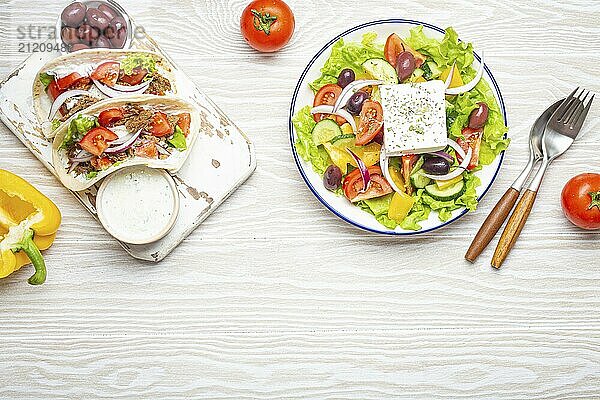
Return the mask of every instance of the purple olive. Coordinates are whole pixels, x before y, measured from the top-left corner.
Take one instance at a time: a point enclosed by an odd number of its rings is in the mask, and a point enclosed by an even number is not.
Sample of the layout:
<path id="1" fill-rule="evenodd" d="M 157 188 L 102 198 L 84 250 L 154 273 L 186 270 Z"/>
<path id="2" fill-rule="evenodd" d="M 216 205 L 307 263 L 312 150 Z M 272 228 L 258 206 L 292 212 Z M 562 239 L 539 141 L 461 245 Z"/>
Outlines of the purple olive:
<path id="1" fill-rule="evenodd" d="M 73 52 L 89 48 L 90 47 L 82 43 L 78 43 L 73 45 L 70 48 L 70 52 Z"/>
<path id="2" fill-rule="evenodd" d="M 352 69 L 346 68 L 341 71 L 338 77 L 337 82 L 337 83 L 340 87 L 345 88 L 348 84 L 352 83 L 355 79 L 356 78 L 355 73 Z"/>
<path id="3" fill-rule="evenodd" d="M 426 172 L 430 174 L 439 175 L 444 175 L 448 173 L 450 169 L 450 162 L 446 159 L 442 157 L 435 156 L 429 157 L 423 162 L 422 169 Z"/>
<path id="4" fill-rule="evenodd" d="M 78 36 L 84 44 L 88 45 L 88 46 L 96 40 L 99 36 L 99 31 L 95 28 L 91 27 L 90 25 L 84 24 L 79 27 L 78 32 Z"/>
<path id="5" fill-rule="evenodd" d="M 127 39 L 127 31 L 124 27 L 118 31 L 114 37 L 110 38 L 110 41 L 113 48 L 123 48 L 125 43 Z"/>
<path id="6" fill-rule="evenodd" d="M 363 91 L 358 91 L 352 95 L 349 99 L 346 105 L 346 109 L 353 115 L 359 115 L 361 111 L 364 102 L 369 99 L 370 95 Z"/>
<path id="7" fill-rule="evenodd" d="M 61 14 L 61 19 L 64 25 L 75 28 L 79 26 L 84 20 L 86 16 L 86 6 L 79 2 L 73 2 L 64 9 Z"/>
<path id="8" fill-rule="evenodd" d="M 400 81 L 401 82 L 405 80 L 410 77 L 416 68 L 416 61 L 412 53 L 406 51 L 400 52 L 397 58 L 396 69 L 397 74 Z"/>
<path id="9" fill-rule="evenodd" d="M 99 30 L 100 31 L 104 31 L 108 26 L 110 21 L 106 14 L 99 10 L 95 8 L 89 8 L 86 13 L 87 23 L 91 26 Z"/>
<path id="10" fill-rule="evenodd" d="M 339 167 L 334 165 L 330 165 L 326 170 L 323 176 L 323 183 L 326 189 L 331 191 L 335 191 L 340 185 L 342 180 L 342 173 Z"/>
<path id="11" fill-rule="evenodd" d="M 114 9 L 109 6 L 104 4 L 100 4 L 98 7 L 98 9 L 104 13 L 107 16 L 108 20 L 111 20 L 119 16 L 119 15 Z"/>
<path id="12" fill-rule="evenodd" d="M 468 126 L 473 129 L 479 129 L 483 127 L 487 121 L 489 113 L 489 108 L 485 102 L 481 102 L 477 104 L 480 106 L 472 111 L 469 117 L 469 122 Z"/>
<path id="13" fill-rule="evenodd" d="M 64 43 L 68 45 L 73 45 L 79 43 L 78 30 L 78 29 L 70 27 L 63 27 L 61 30 L 61 38 L 63 42 Z"/>
<path id="14" fill-rule="evenodd" d="M 100 35 L 97 40 L 93 43 L 92 47 L 97 48 L 110 48 L 111 46 L 110 40 L 106 38 L 107 37 Z"/>

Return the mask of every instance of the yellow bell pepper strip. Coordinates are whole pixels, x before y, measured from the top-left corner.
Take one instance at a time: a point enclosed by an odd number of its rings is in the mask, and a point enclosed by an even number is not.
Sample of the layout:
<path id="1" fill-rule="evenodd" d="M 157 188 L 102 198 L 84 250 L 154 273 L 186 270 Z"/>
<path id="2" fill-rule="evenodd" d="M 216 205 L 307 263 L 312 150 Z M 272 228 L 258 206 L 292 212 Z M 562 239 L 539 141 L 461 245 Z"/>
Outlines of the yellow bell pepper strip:
<path id="1" fill-rule="evenodd" d="M 36 271 L 34 275 L 29 278 L 29 283 L 35 285 L 44 283 L 46 276 L 46 270 L 45 263 L 40 251 L 49 248 L 53 242 L 61 222 L 61 214 L 55 204 L 30 184 L 21 178 L 5 170 L 0 170 L 0 278 L 6 277 L 27 264 L 32 263 Z"/>

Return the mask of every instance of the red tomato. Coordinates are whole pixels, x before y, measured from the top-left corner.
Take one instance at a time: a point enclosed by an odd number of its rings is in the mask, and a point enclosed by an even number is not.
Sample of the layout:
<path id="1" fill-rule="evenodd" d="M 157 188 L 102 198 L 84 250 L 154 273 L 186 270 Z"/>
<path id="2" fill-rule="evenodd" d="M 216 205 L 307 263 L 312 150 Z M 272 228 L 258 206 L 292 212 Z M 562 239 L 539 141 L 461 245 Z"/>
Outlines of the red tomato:
<path id="1" fill-rule="evenodd" d="M 70 87 L 83 80 L 88 80 L 89 83 L 89 78 L 85 77 L 82 77 L 79 73 L 75 72 L 72 73 L 59 79 L 55 81 L 57 86 L 61 91 L 64 91 L 70 88 Z"/>
<path id="2" fill-rule="evenodd" d="M 472 170 L 478 166 L 479 162 L 479 156 L 482 137 L 483 133 L 481 129 L 474 129 L 469 127 L 465 127 L 462 131 L 464 138 L 457 138 L 456 142 L 460 145 L 462 149 L 466 152 L 468 151 L 469 147 L 472 149 L 472 156 L 467 169 Z M 461 158 L 457 155 L 458 162 L 461 162 Z"/>
<path id="3" fill-rule="evenodd" d="M 122 119 L 124 115 L 123 111 L 119 108 L 112 108 L 103 111 L 99 114 L 98 121 L 101 126 L 105 127 L 109 127 L 113 125 Z"/>
<path id="4" fill-rule="evenodd" d="M 367 191 L 362 192 L 364 185 L 361 174 L 359 169 L 356 169 L 346 176 L 343 182 L 343 190 L 346 198 L 353 202 L 379 197 L 392 193 L 393 190 L 390 185 L 382 174 L 381 168 L 378 166 L 372 166 L 367 168 L 370 174 L 370 181 Z"/>
<path id="5" fill-rule="evenodd" d="M 585 173 L 576 176 L 567 182 L 562 192 L 561 199 L 561 203 L 563 211 L 568 220 L 578 227 L 589 230 L 593 230 L 600 229 L 600 174 L 594 173 Z"/>
<path id="6" fill-rule="evenodd" d="M 61 94 L 65 91 L 63 90 L 62 90 L 58 87 L 57 82 L 53 80 L 48 86 L 46 90 L 51 99 L 54 100 Z"/>
<path id="7" fill-rule="evenodd" d="M 90 76 L 91 78 L 99 81 L 109 86 L 113 86 L 117 81 L 119 77 L 120 68 L 120 64 L 118 62 L 108 61 L 110 62 L 105 62 L 99 65 L 96 69 Z"/>
<path id="8" fill-rule="evenodd" d="M 121 73 L 120 80 L 121 81 L 130 85 L 133 86 L 140 84 L 147 74 L 149 72 L 145 69 L 140 67 L 137 67 L 133 69 L 132 74 L 128 75 Z"/>
<path id="9" fill-rule="evenodd" d="M 154 136 L 161 137 L 170 135 L 173 133 L 174 129 L 170 124 L 166 115 L 162 112 L 158 112 L 154 114 L 151 122 L 149 132 Z"/>
<path id="10" fill-rule="evenodd" d="M 135 155 L 141 157 L 146 158 L 150 158 L 154 159 L 158 158 L 158 151 L 155 142 L 149 140 L 136 147 L 134 147 L 134 151 Z"/>
<path id="11" fill-rule="evenodd" d="M 244 38 L 250 46 L 259 51 L 264 52 L 273 52 L 279 50 L 288 43 L 293 34 L 295 26 L 295 20 L 291 9 L 286 3 L 280 0 L 253 0 L 245 9 L 242 14 L 240 22 L 241 32 Z"/>
<path id="12" fill-rule="evenodd" d="M 415 191 L 411 183 L 410 175 L 414 166 L 419 159 L 419 155 L 410 154 L 412 155 L 405 155 L 401 157 L 401 171 L 404 182 L 405 187 L 407 194 L 411 194 Z"/>
<path id="13" fill-rule="evenodd" d="M 417 51 L 416 51 L 406 44 L 398 35 L 394 33 L 389 36 L 386 42 L 384 49 L 385 58 L 392 66 L 396 66 L 398 56 L 401 52 L 405 51 L 409 51 L 415 58 L 416 63 L 415 64 L 417 68 L 423 64 L 425 60 L 425 56 Z"/>
<path id="14" fill-rule="evenodd" d="M 85 150 L 94 155 L 99 156 L 109 147 L 107 142 L 115 140 L 119 137 L 116 134 L 109 130 L 103 127 L 95 127 L 90 130 L 79 142 L 80 147 Z"/>
<path id="15" fill-rule="evenodd" d="M 342 88 L 336 84 L 327 84 L 322 87 L 316 94 L 313 103 L 313 107 L 324 105 L 334 105 L 337 100 L 342 92 Z M 333 119 L 340 125 L 346 122 L 344 118 L 338 116 L 327 114 L 314 114 L 313 119 L 317 122 L 329 118 Z"/>
<path id="16" fill-rule="evenodd" d="M 96 170 L 103 170 L 107 168 L 113 164 L 113 163 L 108 157 L 104 156 L 102 157 L 94 157 L 89 161 Z"/>
<path id="17" fill-rule="evenodd" d="M 359 123 L 356 136 L 356 145 L 361 146 L 370 143 L 379 133 L 382 129 L 383 125 L 383 112 L 381 104 L 377 101 L 367 100 L 363 104 L 359 119 Z"/>
<path id="18" fill-rule="evenodd" d="M 183 113 L 178 115 L 179 118 L 177 124 L 184 134 L 186 138 L 190 131 L 191 117 L 189 113 Z"/>

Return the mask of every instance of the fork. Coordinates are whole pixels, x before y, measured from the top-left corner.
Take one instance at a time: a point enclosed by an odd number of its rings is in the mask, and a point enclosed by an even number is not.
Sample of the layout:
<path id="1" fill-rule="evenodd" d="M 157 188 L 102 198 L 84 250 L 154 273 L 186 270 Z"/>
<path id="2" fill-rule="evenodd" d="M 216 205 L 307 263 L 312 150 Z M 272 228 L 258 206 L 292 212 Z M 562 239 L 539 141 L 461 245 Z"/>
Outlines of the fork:
<path id="1" fill-rule="evenodd" d="M 500 268 L 515 243 L 523 228 L 531 211 L 544 175 L 551 162 L 562 154 L 571 146 L 581 129 L 595 96 L 593 94 L 586 105 L 585 103 L 590 92 L 584 89 L 576 96 L 580 88 L 576 88 L 561 104 L 549 119 L 543 139 L 542 146 L 543 158 L 540 168 L 514 210 L 500 238 L 491 262 L 493 267 Z"/>

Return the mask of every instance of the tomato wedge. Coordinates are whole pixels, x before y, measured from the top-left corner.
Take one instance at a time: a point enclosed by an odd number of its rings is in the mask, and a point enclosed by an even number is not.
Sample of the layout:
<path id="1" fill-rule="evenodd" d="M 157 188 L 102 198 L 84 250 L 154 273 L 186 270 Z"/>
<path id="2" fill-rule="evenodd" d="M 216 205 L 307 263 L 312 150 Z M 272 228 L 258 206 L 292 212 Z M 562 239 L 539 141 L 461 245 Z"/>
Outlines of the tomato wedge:
<path id="1" fill-rule="evenodd" d="M 96 156 L 100 156 L 108 147 L 108 143 L 106 142 L 112 141 L 117 139 L 118 137 L 115 133 L 103 127 L 95 127 L 88 132 L 81 140 L 79 144 L 81 148 Z"/>
<path id="2" fill-rule="evenodd" d="M 156 112 L 152 118 L 149 131 L 153 136 L 161 137 L 170 135 L 173 133 L 174 129 L 170 124 L 166 114 L 160 112 Z"/>
<path id="3" fill-rule="evenodd" d="M 466 152 L 468 151 L 469 147 L 472 149 L 472 156 L 467 169 L 472 170 L 478 166 L 479 162 L 479 156 L 482 137 L 483 131 L 480 129 L 475 129 L 467 127 L 462 130 L 462 134 L 465 138 L 457 138 L 456 142 L 460 145 L 462 149 Z M 457 154 L 458 162 L 463 161 Z"/>
<path id="4" fill-rule="evenodd" d="M 147 70 L 141 67 L 137 67 L 133 69 L 132 74 L 128 75 L 121 73 L 119 80 L 132 86 L 134 86 L 140 84 L 147 74 L 148 72 Z"/>
<path id="5" fill-rule="evenodd" d="M 158 151 L 155 142 L 149 140 L 134 148 L 134 152 L 136 156 L 155 159 L 158 158 Z"/>
<path id="6" fill-rule="evenodd" d="M 119 121 L 124 118 L 124 112 L 119 108 L 111 108 L 101 112 L 98 117 L 98 121 L 101 126 L 105 127 L 109 127 L 113 125 Z"/>
<path id="7" fill-rule="evenodd" d="M 109 86 L 113 86 L 117 81 L 119 77 L 120 68 L 120 64 L 118 62 L 110 61 L 109 62 L 105 62 L 99 65 L 96 69 L 90 76 L 92 79 L 97 80 L 104 84 Z"/>
<path id="8" fill-rule="evenodd" d="M 47 94 L 51 97 L 52 100 L 54 100 L 61 94 L 65 91 L 60 89 L 56 81 L 54 79 L 48 86 L 46 89 Z"/>
<path id="9" fill-rule="evenodd" d="M 416 63 L 415 64 L 417 68 L 423 64 L 425 60 L 425 56 L 419 52 L 413 49 L 396 34 L 394 33 L 389 36 L 386 42 L 384 49 L 385 58 L 392 66 L 396 66 L 398 56 L 401 52 L 405 51 L 409 51 L 415 58 Z"/>
<path id="10" fill-rule="evenodd" d="M 354 202 L 383 196 L 392 192 L 393 190 L 391 186 L 382 174 L 381 168 L 378 166 L 372 166 L 368 168 L 371 180 L 367 191 L 362 192 L 364 185 L 361 174 L 359 169 L 356 169 L 346 176 L 343 182 L 343 190 L 346 198 L 352 202 Z"/>
<path id="11" fill-rule="evenodd" d="M 183 113 L 178 115 L 179 118 L 177 124 L 184 134 L 186 138 L 190 131 L 191 117 L 189 113 Z"/>
<path id="12" fill-rule="evenodd" d="M 57 86 L 61 91 L 64 91 L 75 85 L 77 83 L 84 79 L 89 79 L 89 78 L 81 76 L 79 73 L 75 72 L 72 73 L 59 79 L 55 81 Z"/>
<path id="13" fill-rule="evenodd" d="M 415 191 L 411 183 L 410 175 L 414 166 L 419 159 L 420 155 L 409 154 L 411 155 L 405 155 L 401 157 L 401 167 L 402 165 L 401 171 L 404 182 L 405 190 L 407 194 L 411 195 Z"/>
<path id="14" fill-rule="evenodd" d="M 362 146 L 372 142 L 382 129 L 383 125 L 383 110 L 381 105 L 378 101 L 366 100 L 363 104 L 356 136 L 356 145 Z"/>
<path id="15" fill-rule="evenodd" d="M 342 88 L 336 84 L 327 84 L 320 89 L 316 94 L 313 103 L 313 107 L 324 105 L 334 105 L 342 92 Z M 329 114 L 314 114 L 313 117 L 316 122 L 329 118 L 333 119 L 340 125 L 346 122 L 344 118 L 337 116 Z"/>
<path id="16" fill-rule="evenodd" d="M 94 157 L 89 161 L 96 170 L 103 170 L 107 168 L 113 164 L 113 162 L 108 157 L 104 156 L 100 157 Z"/>

